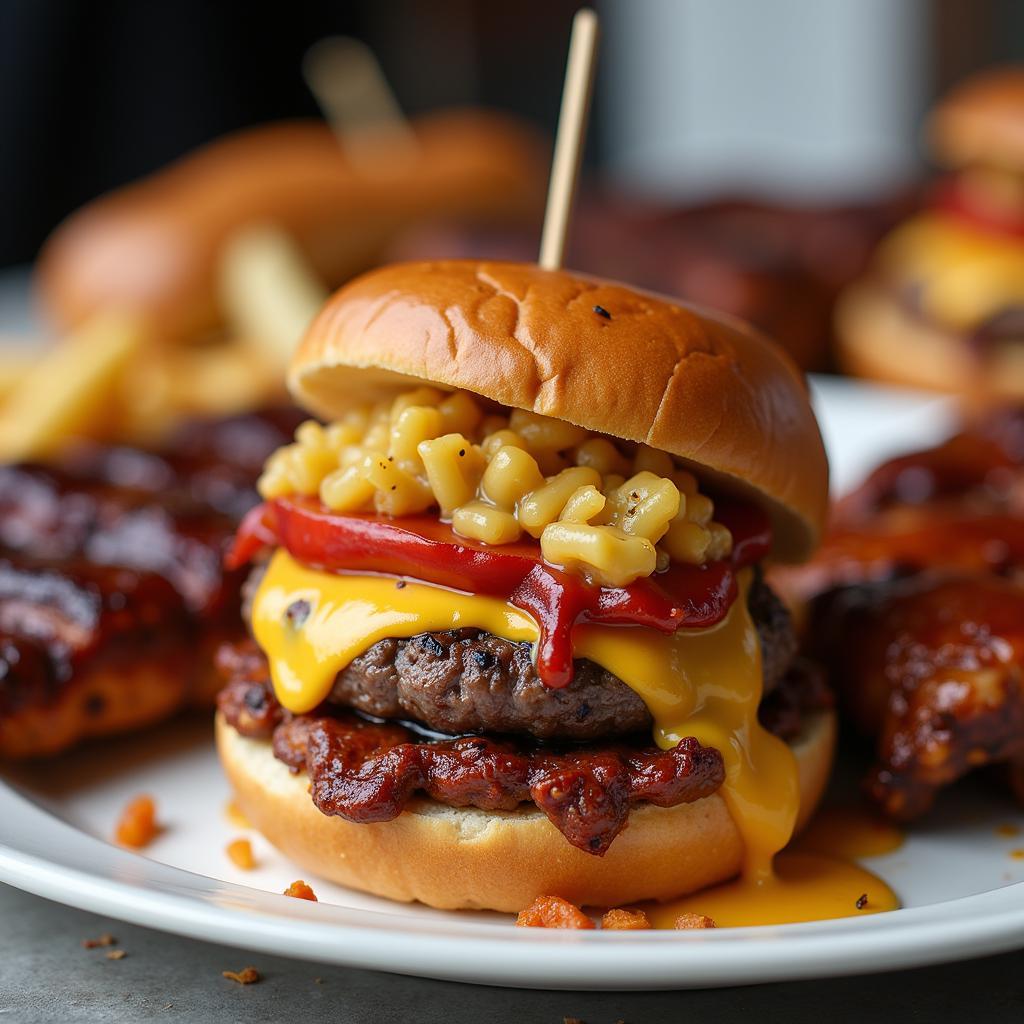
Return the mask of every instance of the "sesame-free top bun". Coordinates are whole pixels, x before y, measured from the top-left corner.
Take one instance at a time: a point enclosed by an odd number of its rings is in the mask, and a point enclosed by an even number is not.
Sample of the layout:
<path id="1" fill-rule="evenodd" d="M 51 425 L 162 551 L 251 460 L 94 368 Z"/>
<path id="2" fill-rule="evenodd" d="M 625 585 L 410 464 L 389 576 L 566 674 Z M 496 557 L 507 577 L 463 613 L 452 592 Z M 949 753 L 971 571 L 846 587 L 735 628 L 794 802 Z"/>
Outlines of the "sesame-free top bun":
<path id="1" fill-rule="evenodd" d="M 776 558 L 802 561 L 817 543 L 827 503 L 828 473 L 824 448 L 802 376 L 781 349 L 739 322 L 615 283 L 523 263 L 446 261 L 397 264 L 367 273 L 335 292 L 311 327 L 292 360 L 288 384 L 298 403 L 329 419 L 355 403 L 379 399 L 422 382 L 470 391 L 501 404 L 568 421 L 584 428 L 661 449 L 693 465 L 714 482 L 756 497 L 774 518 Z"/>
<path id="2" fill-rule="evenodd" d="M 244 738 L 218 715 L 217 738 L 220 757 L 239 805 L 251 824 L 303 870 L 345 886 L 399 901 L 417 901 L 442 909 L 488 909 L 517 913 L 539 895 L 558 895 L 580 905 L 610 907 L 648 899 L 665 900 L 695 892 L 738 874 L 745 854 L 742 838 L 719 793 L 668 809 L 640 803 L 631 809 L 627 825 L 602 858 L 589 855 L 572 846 L 538 809 L 528 805 L 511 812 L 449 807 L 428 799 L 416 801 L 392 821 L 360 824 L 322 814 L 312 803 L 305 774 L 294 774 L 273 755 L 270 742 Z M 801 735 L 791 744 L 797 760 L 801 801 L 797 827 L 803 826 L 819 802 L 830 772 L 835 742 L 836 716 L 830 711 L 807 716 Z"/>
<path id="3" fill-rule="evenodd" d="M 938 158 L 948 165 L 956 167 L 976 163 L 1013 170 L 1024 169 L 1024 67 L 1003 67 L 973 76 L 955 87 L 940 103 L 929 120 L 927 130 L 931 145 Z"/>

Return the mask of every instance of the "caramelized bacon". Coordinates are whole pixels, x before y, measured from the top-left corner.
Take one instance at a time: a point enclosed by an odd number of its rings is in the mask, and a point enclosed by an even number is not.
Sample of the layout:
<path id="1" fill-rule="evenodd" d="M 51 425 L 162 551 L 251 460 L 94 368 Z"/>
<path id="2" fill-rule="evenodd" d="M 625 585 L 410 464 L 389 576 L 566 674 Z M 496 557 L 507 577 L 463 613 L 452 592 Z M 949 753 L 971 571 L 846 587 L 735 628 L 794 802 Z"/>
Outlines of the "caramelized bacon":
<path id="1" fill-rule="evenodd" d="M 666 807 L 693 801 L 715 792 L 725 779 L 721 754 L 689 737 L 669 751 L 615 745 L 558 753 L 475 736 L 430 742 L 399 725 L 372 723 L 348 714 L 329 717 L 300 717 L 282 723 L 274 732 L 274 753 L 294 769 L 305 769 L 309 776 L 312 800 L 323 813 L 362 823 L 392 820 L 400 814 L 417 791 L 450 806 L 472 806 L 487 810 L 512 810 L 525 802 L 534 802 L 573 845 L 593 855 L 602 855 L 625 825 L 631 804 L 643 801 Z"/>
<path id="2" fill-rule="evenodd" d="M 601 855 L 626 823 L 630 807 L 641 801 L 669 807 L 713 793 L 725 778 L 720 753 L 689 738 L 669 752 L 627 741 L 548 746 L 517 738 L 500 740 L 474 735 L 453 738 L 416 731 L 403 724 L 369 719 L 328 704 L 309 715 L 292 716 L 278 705 L 271 688 L 266 661 L 253 642 L 222 648 L 217 661 L 227 680 L 217 703 L 228 724 L 250 738 L 272 739 L 275 756 L 296 771 L 308 772 L 314 801 L 323 813 L 362 822 L 390 820 L 398 815 L 418 791 L 446 804 L 507 811 L 529 801 L 539 807 L 570 842 L 589 853 Z M 762 707 L 765 724 L 785 735 L 798 731 L 802 712 L 829 706 L 830 696 L 810 669 L 798 669 L 781 682 Z"/>

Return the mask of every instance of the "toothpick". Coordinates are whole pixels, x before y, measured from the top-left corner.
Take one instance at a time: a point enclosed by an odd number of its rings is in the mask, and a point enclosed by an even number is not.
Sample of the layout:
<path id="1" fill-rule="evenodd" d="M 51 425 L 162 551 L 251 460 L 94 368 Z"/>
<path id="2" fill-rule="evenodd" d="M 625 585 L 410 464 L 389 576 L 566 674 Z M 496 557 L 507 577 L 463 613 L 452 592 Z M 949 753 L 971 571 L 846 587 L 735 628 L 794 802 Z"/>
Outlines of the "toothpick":
<path id="1" fill-rule="evenodd" d="M 592 9 L 582 8 L 574 17 L 564 84 L 538 263 L 545 269 L 558 269 L 562 266 L 583 151 L 592 92 L 598 35 L 598 17 Z"/>
<path id="2" fill-rule="evenodd" d="M 314 44 L 305 54 L 302 65 L 304 77 L 341 146 L 354 165 L 375 163 L 374 171 L 380 171 L 380 143 L 384 138 L 389 146 L 389 156 L 399 163 L 404 159 L 416 159 L 418 146 L 415 135 L 401 109 L 375 56 L 368 46 L 353 37 L 328 37 Z"/>

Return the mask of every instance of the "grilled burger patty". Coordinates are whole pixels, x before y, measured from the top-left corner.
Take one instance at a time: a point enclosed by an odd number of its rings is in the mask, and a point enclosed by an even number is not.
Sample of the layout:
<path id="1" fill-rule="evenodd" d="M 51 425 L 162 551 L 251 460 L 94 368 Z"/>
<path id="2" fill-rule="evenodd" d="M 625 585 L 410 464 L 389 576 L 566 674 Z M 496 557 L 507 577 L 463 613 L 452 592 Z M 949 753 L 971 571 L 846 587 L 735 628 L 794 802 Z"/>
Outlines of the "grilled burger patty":
<path id="1" fill-rule="evenodd" d="M 338 675 L 327 701 L 384 719 L 411 719 L 439 732 L 454 734 L 478 733 L 529 734 L 539 739 L 589 740 L 650 730 L 652 719 L 643 701 L 626 683 L 591 661 L 577 660 L 573 682 L 562 690 L 546 687 L 536 675 L 529 644 L 514 642 L 474 629 L 421 634 L 410 639 L 387 639 L 377 642 Z M 796 640 L 788 612 L 769 587 L 760 580 L 750 589 L 749 604 L 761 641 L 765 693 L 770 692 L 789 669 L 796 652 Z"/>

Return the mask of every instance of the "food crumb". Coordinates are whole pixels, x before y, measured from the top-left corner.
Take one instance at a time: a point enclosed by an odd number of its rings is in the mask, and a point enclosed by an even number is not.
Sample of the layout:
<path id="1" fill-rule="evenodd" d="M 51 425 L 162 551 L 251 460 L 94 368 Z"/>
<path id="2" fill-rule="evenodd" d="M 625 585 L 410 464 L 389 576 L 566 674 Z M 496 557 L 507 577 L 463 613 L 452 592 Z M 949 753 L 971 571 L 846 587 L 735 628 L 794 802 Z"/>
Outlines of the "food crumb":
<path id="1" fill-rule="evenodd" d="M 540 896 L 535 899 L 531 905 L 519 913 L 516 923 L 516 927 L 530 927 L 576 929 L 593 929 L 595 926 L 592 920 L 577 906 L 559 897 L 551 896 Z"/>
<path id="2" fill-rule="evenodd" d="M 224 816 L 229 822 L 237 827 L 251 830 L 252 826 L 248 819 L 235 800 L 229 800 L 224 806 Z"/>
<path id="3" fill-rule="evenodd" d="M 125 806 L 115 832 L 115 839 L 121 845 L 137 849 L 145 847 L 155 839 L 160 830 L 156 822 L 156 812 L 154 799 L 147 795 L 140 795 L 132 800 Z"/>
<path id="4" fill-rule="evenodd" d="M 863 910 L 868 904 L 868 896 L 865 892 L 856 899 L 855 905 L 857 910 Z"/>
<path id="5" fill-rule="evenodd" d="M 114 949 L 106 952 L 105 957 L 109 960 L 119 960 L 124 959 L 127 955 L 126 951 L 122 949 Z"/>
<path id="6" fill-rule="evenodd" d="M 311 887 L 304 880 L 297 880 L 292 883 L 284 890 L 283 895 L 300 899 L 317 902 L 317 898 Z"/>
<path id="7" fill-rule="evenodd" d="M 108 933 L 105 933 L 94 939 L 83 939 L 80 944 L 87 949 L 92 949 L 102 947 L 109 947 L 114 945 L 117 941 L 115 937 Z"/>
<path id="8" fill-rule="evenodd" d="M 716 927 L 714 920 L 704 915 L 689 913 L 678 916 L 674 922 L 673 929 L 680 930 L 711 929 Z"/>
<path id="9" fill-rule="evenodd" d="M 603 915 L 601 925 L 604 930 L 642 930 L 651 928 L 651 922 L 644 911 L 633 911 L 617 908 L 613 908 Z"/>
<path id="10" fill-rule="evenodd" d="M 248 966 L 238 972 L 232 971 L 222 971 L 222 977 L 242 985 L 254 984 L 260 981 L 261 977 L 257 970 L 253 966 Z"/>
<path id="11" fill-rule="evenodd" d="M 253 854 L 251 842 L 244 838 L 239 838 L 227 844 L 225 851 L 230 860 L 240 869 L 248 871 L 255 869 L 255 859 Z"/>
<path id="12" fill-rule="evenodd" d="M 1020 833 L 1020 828 L 1014 824 L 1008 823 L 999 824 L 995 829 L 995 834 L 1001 837 L 1010 838 L 1018 836 Z"/>
<path id="13" fill-rule="evenodd" d="M 314 984 L 318 985 L 322 985 L 323 983 L 323 979 L 319 977 L 317 977 L 312 980 L 314 980 Z"/>
<path id="14" fill-rule="evenodd" d="M 1020 860 L 1024 859 L 1024 849 L 1017 848 L 1009 852 L 1012 859 Z"/>

